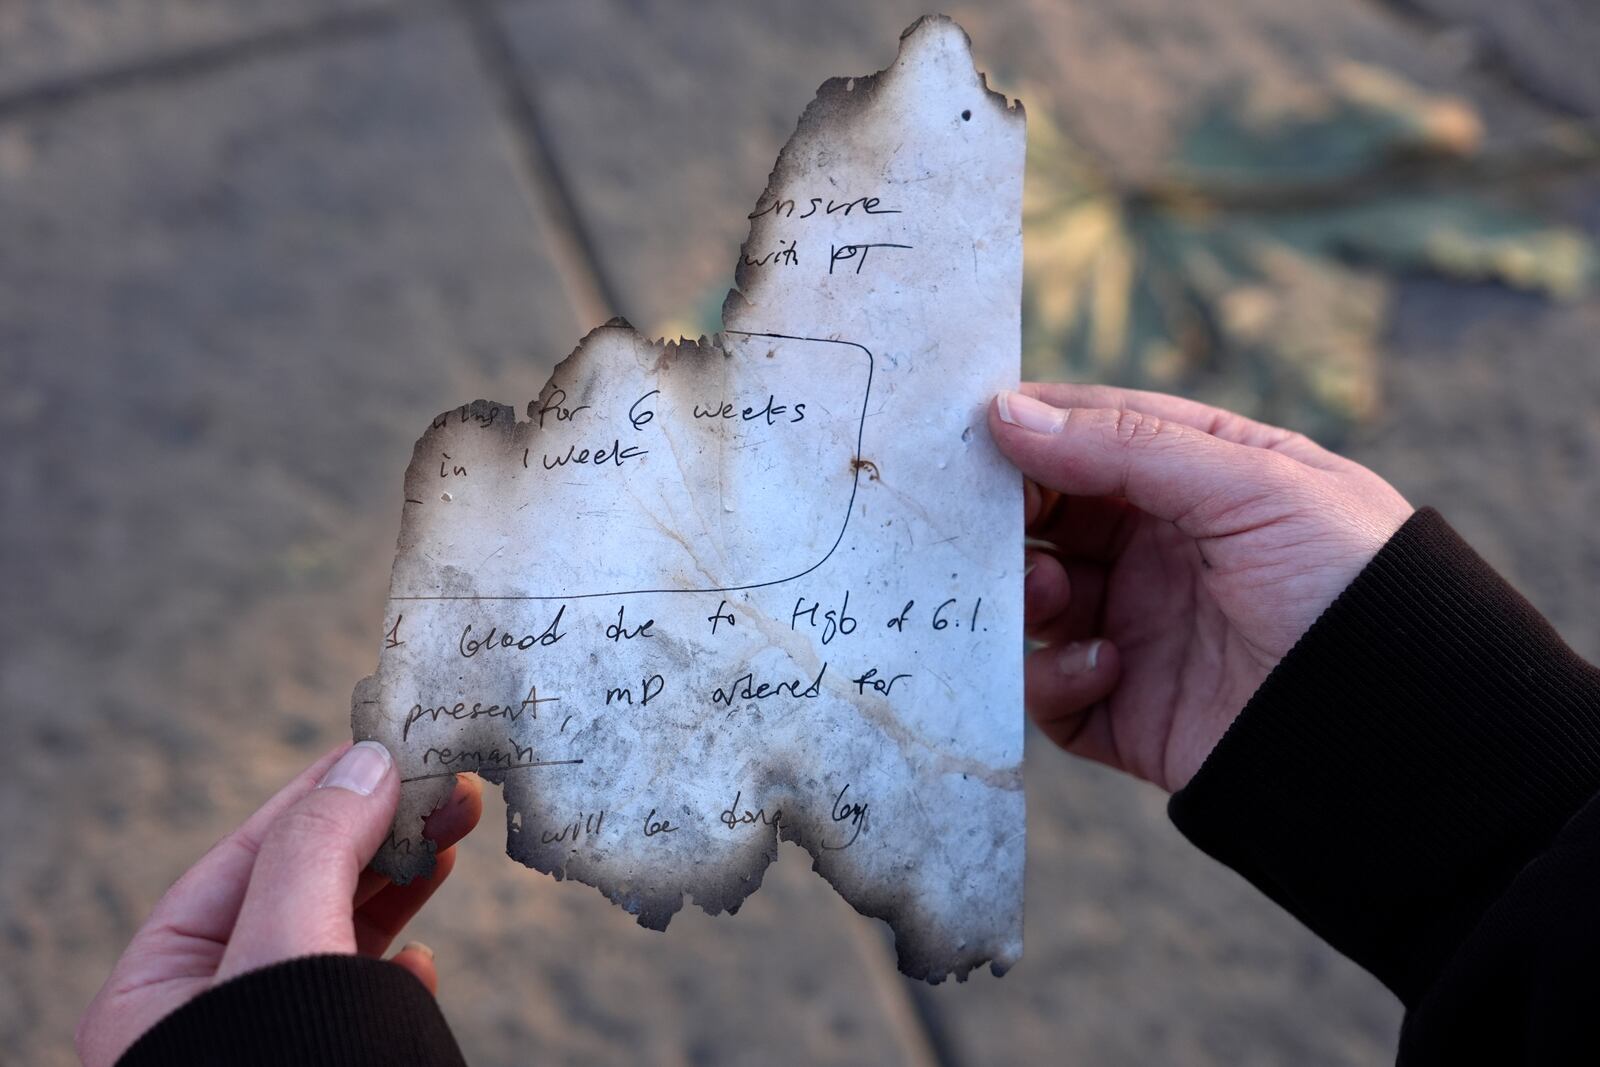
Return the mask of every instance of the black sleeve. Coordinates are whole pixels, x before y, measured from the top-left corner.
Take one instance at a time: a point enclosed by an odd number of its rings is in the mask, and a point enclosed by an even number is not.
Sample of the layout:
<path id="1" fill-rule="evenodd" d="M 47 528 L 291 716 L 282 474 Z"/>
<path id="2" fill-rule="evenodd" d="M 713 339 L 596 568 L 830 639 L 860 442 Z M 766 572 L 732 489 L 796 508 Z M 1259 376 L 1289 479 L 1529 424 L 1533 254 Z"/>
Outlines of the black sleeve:
<path id="1" fill-rule="evenodd" d="M 1581 1048 L 1581 1062 L 1600 1063 L 1600 672 L 1573 653 L 1540 615 L 1459 538 L 1435 512 L 1427 508 L 1410 519 L 1268 677 L 1192 780 L 1169 804 L 1171 819 L 1193 843 L 1235 870 L 1390 987 L 1408 1008 L 1400 1044 L 1401 1063 L 1564 1063 Z"/>
<path id="2" fill-rule="evenodd" d="M 241 975 L 209 990 L 158 1022 L 121 1057 L 116 1067 L 188 1065 L 242 1067 L 296 1065 L 354 1067 L 408 1065 L 463 1067 L 465 1062 L 432 995 L 408 970 L 386 961 L 347 955 L 318 955 L 291 960 Z"/>

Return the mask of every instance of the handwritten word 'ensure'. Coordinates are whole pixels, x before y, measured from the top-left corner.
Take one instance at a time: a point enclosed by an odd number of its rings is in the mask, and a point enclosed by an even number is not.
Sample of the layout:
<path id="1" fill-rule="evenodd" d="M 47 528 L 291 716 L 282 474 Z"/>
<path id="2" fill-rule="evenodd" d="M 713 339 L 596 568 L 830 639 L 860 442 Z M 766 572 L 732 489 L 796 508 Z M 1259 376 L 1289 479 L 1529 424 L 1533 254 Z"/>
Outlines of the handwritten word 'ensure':
<path id="1" fill-rule="evenodd" d="M 792 198 L 776 198 L 764 208 L 760 207 L 746 217 L 752 220 L 771 213 L 776 218 L 790 218 L 807 219 L 820 212 L 824 215 L 839 215 L 848 216 L 857 209 L 862 214 L 899 214 L 901 210 L 880 207 L 880 198 L 876 196 L 863 196 L 852 200 L 840 201 L 818 197 L 809 197 L 808 208 L 796 217 L 797 201 Z"/>

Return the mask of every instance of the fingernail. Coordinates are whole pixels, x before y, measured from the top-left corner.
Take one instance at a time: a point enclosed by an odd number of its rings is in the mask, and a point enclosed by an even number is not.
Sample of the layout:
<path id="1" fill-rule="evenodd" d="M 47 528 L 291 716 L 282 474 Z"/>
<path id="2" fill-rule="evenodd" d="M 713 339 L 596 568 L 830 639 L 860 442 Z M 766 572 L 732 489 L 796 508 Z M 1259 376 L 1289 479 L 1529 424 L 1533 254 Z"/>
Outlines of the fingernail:
<path id="1" fill-rule="evenodd" d="M 419 941 L 408 941 L 401 950 L 401 954 L 408 951 L 413 951 L 418 953 L 430 960 L 434 959 L 435 955 L 434 951 L 427 945 Z"/>
<path id="2" fill-rule="evenodd" d="M 1029 396 L 1011 391 L 1002 391 L 997 398 L 997 409 L 1002 421 L 1033 432 L 1049 434 L 1059 433 L 1067 420 L 1068 411 L 1053 407 Z"/>
<path id="3" fill-rule="evenodd" d="M 1059 672 L 1065 675 L 1077 675 L 1087 673 L 1096 667 L 1103 642 L 1098 639 L 1086 642 L 1076 642 L 1069 644 L 1062 649 L 1057 659 L 1057 667 Z"/>
<path id="4" fill-rule="evenodd" d="M 370 795 L 383 779 L 391 765 L 392 759 L 386 747 L 375 741 L 362 741 L 353 746 L 334 765 L 319 783 L 318 788 L 340 788 L 364 796 Z"/>

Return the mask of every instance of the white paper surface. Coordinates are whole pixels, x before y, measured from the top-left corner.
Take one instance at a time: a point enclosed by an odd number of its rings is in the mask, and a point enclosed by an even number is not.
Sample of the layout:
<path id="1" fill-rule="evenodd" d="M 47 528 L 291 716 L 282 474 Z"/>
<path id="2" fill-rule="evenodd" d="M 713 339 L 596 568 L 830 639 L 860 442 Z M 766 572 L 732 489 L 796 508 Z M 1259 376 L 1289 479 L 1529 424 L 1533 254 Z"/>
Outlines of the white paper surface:
<path id="1" fill-rule="evenodd" d="M 925 19 L 907 31 L 894 65 L 876 76 L 828 81 L 805 113 L 756 205 L 719 336 L 694 342 L 655 343 L 617 319 L 593 331 L 556 370 L 540 398 L 519 408 L 480 400 L 440 415 L 418 441 L 411 465 L 379 666 L 354 692 L 353 732 L 389 745 L 406 779 L 398 821 L 374 866 L 402 881 L 432 868 L 421 820 L 469 769 L 505 787 L 509 855 L 534 869 L 594 886 L 649 927 L 664 928 L 687 896 L 709 912 L 733 911 L 758 885 L 781 837 L 807 849 L 816 868 L 854 907 L 891 925 L 904 972 L 936 981 L 989 961 L 999 973 L 1020 957 L 1024 844 L 1020 478 L 995 451 L 984 425 L 987 400 L 1019 375 L 1023 110 L 985 87 L 962 31 L 946 19 Z"/>

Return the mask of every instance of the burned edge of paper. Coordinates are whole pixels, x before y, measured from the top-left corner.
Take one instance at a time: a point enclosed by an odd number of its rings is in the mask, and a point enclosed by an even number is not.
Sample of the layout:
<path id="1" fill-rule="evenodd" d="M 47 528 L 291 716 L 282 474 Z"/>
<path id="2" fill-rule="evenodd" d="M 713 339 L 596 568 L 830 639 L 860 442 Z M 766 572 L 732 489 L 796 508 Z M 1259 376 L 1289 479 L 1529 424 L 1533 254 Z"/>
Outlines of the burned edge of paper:
<path id="1" fill-rule="evenodd" d="M 921 31 L 947 27 L 961 34 L 969 54 L 972 40 L 963 27 L 946 15 L 923 15 L 900 35 L 900 53 L 889 67 L 869 75 L 831 77 L 822 83 L 798 120 L 796 129 L 780 150 L 756 206 L 771 202 L 796 174 L 794 155 L 802 134 L 826 126 L 851 122 L 869 106 L 872 94 L 896 75 L 895 69 L 907 45 Z M 722 307 L 722 319 L 725 326 L 749 306 L 747 294 L 752 282 L 752 268 L 748 265 L 747 252 L 763 245 L 762 236 L 772 220 L 770 216 L 752 217 L 749 235 L 739 248 L 733 286 L 726 294 Z M 1025 124 L 1026 112 L 1022 101 L 989 87 L 987 72 L 975 70 L 986 103 L 998 114 Z"/>
<path id="2" fill-rule="evenodd" d="M 998 976 L 1015 960 L 1000 960 L 990 945 L 965 945 L 936 950 L 933 938 L 912 935 L 926 926 L 915 895 L 903 886 L 836 877 L 816 845 L 790 824 L 781 822 L 752 834 L 745 868 L 728 867 L 721 878 L 700 884 L 691 894 L 696 905 L 709 914 L 734 913 L 761 884 L 782 840 L 798 843 L 812 856 L 812 869 L 831 883 L 859 913 L 885 921 L 895 933 L 900 969 L 907 975 L 937 983 L 952 972 L 963 981 L 973 968 L 987 962 Z M 806 132 L 855 119 L 873 93 L 895 76 L 895 63 L 873 75 L 828 78 L 801 115 L 794 132 L 780 152 L 757 206 L 776 195 L 791 177 L 794 143 Z M 410 853 L 381 852 L 374 867 L 399 884 L 433 873 L 436 846 L 422 831 L 424 820 L 448 800 L 456 781 L 450 774 L 404 797 L 395 826 L 409 825 L 409 839 L 418 846 Z M 634 915 L 642 926 L 663 931 L 684 902 L 686 890 L 669 887 L 646 888 L 600 878 L 582 880 Z M 639 340 L 659 349 L 658 366 L 665 371 L 677 362 L 727 358 L 720 333 L 714 337 L 647 340 L 634 331 Z M 744 253 L 758 242 L 767 220 L 754 217 L 722 309 L 725 328 L 750 308 L 747 296 L 753 281 Z M 376 736 L 376 700 L 380 671 L 357 684 L 352 699 L 352 729 L 357 740 Z M 634 330 L 626 320 L 616 317 L 590 332 L 552 371 L 536 403 L 546 404 L 558 383 L 581 365 L 594 336 L 602 329 Z M 558 850 L 513 847 L 507 844 L 511 858 L 560 881 L 570 876 Z M 518 420 L 514 407 L 481 399 L 443 413 L 497 411 L 508 432 L 538 432 L 529 420 Z M 987 104 L 1003 115 L 1024 122 L 1023 103 L 990 88 L 983 72 L 977 72 Z M 414 495 L 437 427 L 418 438 L 407 473 L 407 498 Z M 949 25 L 970 38 L 946 16 L 924 16 L 901 34 L 901 51 L 926 26 Z M 763 770 L 768 781 L 796 776 L 795 770 L 769 763 Z M 476 773 L 503 788 L 507 771 L 484 767 Z M 1021 791 L 1021 767 L 1006 772 L 1005 788 Z M 408 527 L 403 518 L 395 561 L 406 551 Z M 508 806 L 508 822 L 515 816 Z"/>

